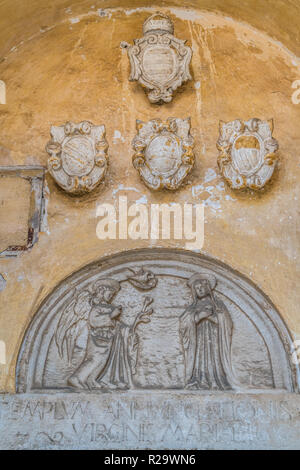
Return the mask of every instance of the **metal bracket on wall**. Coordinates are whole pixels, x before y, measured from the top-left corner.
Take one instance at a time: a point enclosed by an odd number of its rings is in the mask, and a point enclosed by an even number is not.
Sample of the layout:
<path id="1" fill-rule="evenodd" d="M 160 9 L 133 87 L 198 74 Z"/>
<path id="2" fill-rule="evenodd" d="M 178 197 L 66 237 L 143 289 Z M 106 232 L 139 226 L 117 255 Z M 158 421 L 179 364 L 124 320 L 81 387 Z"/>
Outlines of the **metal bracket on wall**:
<path id="1" fill-rule="evenodd" d="M 31 186 L 29 207 L 28 222 L 28 235 L 26 243 L 23 245 L 10 245 L 5 250 L 0 253 L 0 258 L 9 257 L 15 257 L 24 252 L 32 248 L 34 244 L 38 241 L 38 236 L 40 229 L 41 222 L 44 211 L 44 201 L 43 190 L 44 186 L 45 170 L 43 167 L 35 166 L 8 166 L 6 167 L 0 167 L 0 188 L 1 186 L 1 179 L 4 177 L 8 177 L 21 178 L 27 180 Z"/>

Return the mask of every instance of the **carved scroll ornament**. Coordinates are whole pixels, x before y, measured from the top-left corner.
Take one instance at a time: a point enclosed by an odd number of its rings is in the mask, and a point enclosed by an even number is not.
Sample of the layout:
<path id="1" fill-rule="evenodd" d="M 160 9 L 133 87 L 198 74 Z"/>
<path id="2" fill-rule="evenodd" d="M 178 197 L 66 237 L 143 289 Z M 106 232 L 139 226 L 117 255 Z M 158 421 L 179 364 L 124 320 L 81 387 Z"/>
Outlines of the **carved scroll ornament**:
<path id="1" fill-rule="evenodd" d="M 189 71 L 189 67 L 192 55 L 192 49 L 185 45 L 185 41 L 178 39 L 174 37 L 174 25 L 168 16 L 158 12 L 147 19 L 143 26 L 143 30 L 144 36 L 140 39 L 134 39 L 134 45 L 128 48 L 128 54 L 131 66 L 131 70 L 130 81 L 137 81 L 148 90 L 148 97 L 151 103 L 159 103 L 172 101 L 172 93 L 185 82 L 192 79 Z"/>
<path id="2" fill-rule="evenodd" d="M 105 136 L 105 125 L 96 126 L 86 120 L 78 124 L 72 122 L 68 122 L 62 126 L 51 126 L 51 139 L 45 148 L 50 156 L 48 160 L 48 168 L 50 173 L 60 187 L 69 193 L 76 195 L 91 192 L 104 178 L 106 174 L 108 165 L 108 158 L 107 154 L 108 146 Z"/>

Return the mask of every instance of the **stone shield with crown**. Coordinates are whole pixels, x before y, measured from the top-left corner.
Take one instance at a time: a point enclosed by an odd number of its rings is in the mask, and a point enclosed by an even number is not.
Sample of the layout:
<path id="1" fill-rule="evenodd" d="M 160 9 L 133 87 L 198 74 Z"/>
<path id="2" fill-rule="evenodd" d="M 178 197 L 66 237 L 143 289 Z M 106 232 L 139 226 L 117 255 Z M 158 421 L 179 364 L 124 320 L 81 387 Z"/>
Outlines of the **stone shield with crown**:
<path id="1" fill-rule="evenodd" d="M 276 151 L 278 150 L 278 142 L 272 137 L 273 127 L 273 120 L 265 121 L 255 118 L 248 121 L 236 120 L 226 123 L 220 120 L 220 136 L 217 145 L 219 151 L 218 162 L 219 167 L 222 174 L 230 186 L 235 189 L 249 188 L 257 190 L 263 188 L 270 179 L 274 171 L 277 161 Z"/>
<path id="2" fill-rule="evenodd" d="M 129 46 L 128 53 L 131 65 L 131 70 L 130 81 L 137 81 L 148 90 L 148 97 L 151 103 L 157 103 L 170 102 L 174 91 L 186 81 L 192 79 L 189 71 L 189 67 L 192 55 L 192 49 L 185 45 L 186 41 L 178 39 L 174 37 L 174 27 L 172 22 L 169 17 L 161 13 L 155 13 L 144 22 L 143 29 L 144 36 L 140 39 L 134 39 L 134 46 Z"/>

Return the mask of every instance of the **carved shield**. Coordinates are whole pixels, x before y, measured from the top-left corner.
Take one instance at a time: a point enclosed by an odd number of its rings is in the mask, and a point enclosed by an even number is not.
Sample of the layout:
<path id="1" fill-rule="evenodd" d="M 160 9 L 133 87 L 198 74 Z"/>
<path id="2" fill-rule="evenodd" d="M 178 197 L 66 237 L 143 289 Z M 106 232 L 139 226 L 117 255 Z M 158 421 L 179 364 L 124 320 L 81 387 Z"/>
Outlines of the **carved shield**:
<path id="1" fill-rule="evenodd" d="M 234 166 L 239 173 L 246 176 L 249 176 L 255 173 L 262 164 L 263 162 L 263 157 L 261 149 L 261 144 L 260 139 L 256 136 L 244 135 L 237 138 L 233 144 L 232 153 L 232 161 Z"/>
<path id="2" fill-rule="evenodd" d="M 181 164 L 181 158 L 183 153 L 181 141 L 170 133 L 167 132 L 162 135 L 154 137 L 146 148 L 145 155 L 147 164 L 155 176 L 163 175 L 165 177 L 173 175 L 178 169 Z"/>
<path id="3" fill-rule="evenodd" d="M 190 134 L 190 119 L 169 118 L 164 122 L 158 119 L 147 122 L 137 121 L 137 134 L 133 141 L 133 146 L 135 153 L 133 156 L 133 164 L 139 172 L 141 177 L 147 186 L 156 190 L 164 188 L 174 190 L 178 188 L 182 183 L 184 179 L 194 166 L 193 142 L 193 138 Z"/>
<path id="4" fill-rule="evenodd" d="M 191 48 L 185 45 L 185 42 L 173 36 L 174 28 L 172 21 L 165 15 L 161 13 L 156 13 L 146 20 L 143 26 L 144 37 L 134 40 L 134 45 L 128 48 L 128 54 L 131 65 L 131 70 L 130 81 L 136 80 L 143 86 L 149 90 L 148 95 L 150 102 L 155 103 L 170 102 L 172 99 L 172 93 L 184 82 L 192 78 L 189 71 L 189 65 L 191 60 L 192 54 Z"/>
<path id="5" fill-rule="evenodd" d="M 105 126 L 94 126 L 91 122 L 84 121 L 78 124 L 68 122 L 63 126 L 52 126 L 51 131 L 51 139 L 45 148 L 50 156 L 48 160 L 48 167 L 49 171 L 59 186 L 69 193 L 76 194 L 80 194 L 92 191 L 103 179 L 106 173 L 108 164 L 107 160 L 107 150 L 108 146 L 105 137 Z"/>
<path id="6" fill-rule="evenodd" d="M 143 53 L 141 62 L 145 77 L 150 82 L 157 86 L 163 85 L 164 86 L 173 79 L 176 73 L 177 57 L 175 52 L 169 45 L 159 44 L 146 49 L 145 49 Z"/>
<path id="7" fill-rule="evenodd" d="M 66 173 L 71 176 L 75 175 L 80 177 L 89 174 L 92 170 L 94 166 L 94 157 L 95 151 L 93 143 L 88 137 L 80 136 L 76 136 L 74 137 L 68 138 L 63 142 L 62 149 L 61 160 L 62 158 L 62 165 Z"/>
<path id="8" fill-rule="evenodd" d="M 271 178 L 277 163 L 276 151 L 278 150 L 278 142 L 272 137 L 273 127 L 273 120 L 265 121 L 255 118 L 248 121 L 236 120 L 227 123 L 220 121 L 220 136 L 217 143 L 217 147 L 219 151 L 218 162 L 219 167 L 222 174 L 230 186 L 235 189 L 247 188 L 256 189 L 262 189 Z"/>

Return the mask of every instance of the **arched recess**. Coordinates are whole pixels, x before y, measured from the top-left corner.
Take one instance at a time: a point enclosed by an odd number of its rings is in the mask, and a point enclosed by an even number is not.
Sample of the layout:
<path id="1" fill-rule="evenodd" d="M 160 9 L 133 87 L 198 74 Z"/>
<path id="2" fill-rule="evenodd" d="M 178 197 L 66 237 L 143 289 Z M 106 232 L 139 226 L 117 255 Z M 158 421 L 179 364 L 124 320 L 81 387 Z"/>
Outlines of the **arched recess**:
<path id="1" fill-rule="evenodd" d="M 184 370 L 186 365 L 180 338 L 180 317 L 193 302 L 191 289 L 187 281 L 196 274 L 215 278 L 214 299 L 225 305 L 233 324 L 230 340 L 230 354 L 228 358 L 241 386 L 241 391 L 274 389 L 297 392 L 299 383 L 299 368 L 291 362 L 292 339 L 288 329 L 277 310 L 267 297 L 250 281 L 226 265 L 206 256 L 181 250 L 165 249 L 144 249 L 124 252 L 92 263 L 74 273 L 60 283 L 44 301 L 35 314 L 27 330 L 19 353 L 16 375 L 16 388 L 19 393 L 49 390 L 70 391 L 68 379 L 86 360 L 90 317 L 83 314 L 82 302 L 87 294 L 93 299 L 103 280 L 112 279 L 120 287 L 111 305 L 122 305 L 122 324 L 132 325 L 146 297 L 151 297 L 153 312 L 148 323 L 139 323 L 138 329 L 135 368 L 129 387 L 159 389 L 184 388 Z M 72 357 L 67 357 L 68 348 L 72 342 Z M 149 277 L 149 272 L 153 273 L 155 281 Z M 65 329 L 60 328 L 65 322 Z"/>

